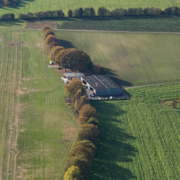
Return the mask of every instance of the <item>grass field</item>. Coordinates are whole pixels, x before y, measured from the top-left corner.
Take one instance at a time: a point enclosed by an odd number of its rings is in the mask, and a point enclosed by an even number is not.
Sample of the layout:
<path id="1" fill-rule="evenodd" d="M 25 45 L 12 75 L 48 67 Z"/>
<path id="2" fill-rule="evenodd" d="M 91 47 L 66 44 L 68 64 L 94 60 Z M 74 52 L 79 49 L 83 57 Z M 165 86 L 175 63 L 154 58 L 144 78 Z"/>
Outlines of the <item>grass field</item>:
<path id="1" fill-rule="evenodd" d="M 1 124 L 0 129 L 0 134 L 1 138 L 0 143 L 0 179 L 4 180 L 8 180 L 23 179 L 21 180 L 32 179 L 36 180 L 45 179 L 62 179 L 66 156 L 76 136 L 76 130 L 78 127 L 77 121 L 70 109 L 65 103 L 64 96 L 65 96 L 63 83 L 59 80 L 59 74 L 53 69 L 47 69 L 47 57 L 41 32 L 40 31 L 0 30 L 0 91 L 1 95 L 0 108 L 0 120 Z"/>
<path id="2" fill-rule="evenodd" d="M 96 11 L 99 7 L 104 6 L 110 9 L 111 10 L 113 9 L 123 7 L 121 8 L 138 7 L 136 8 L 141 7 L 143 8 L 148 7 L 157 7 L 163 9 L 170 6 L 180 6 L 180 4 L 179 0 L 165 0 L 167 1 L 160 0 L 152 1 L 148 1 L 136 0 L 138 1 L 128 0 L 125 1 L 121 0 L 110 0 L 112 1 L 106 0 L 97 0 L 99 1 L 93 0 L 71 0 L 67 2 L 66 0 L 53 0 L 55 1 L 47 0 L 19 0 L 19 5 L 15 8 L 11 8 L 7 7 L 1 8 L 0 15 L 4 14 L 5 13 L 14 13 L 17 17 L 19 13 L 35 12 L 40 11 L 44 11 L 62 9 L 66 14 L 68 10 L 69 9 L 73 9 L 81 7 L 94 7 Z"/>
<path id="3" fill-rule="evenodd" d="M 180 46 L 179 48 L 180 40 L 180 35 L 170 34 L 143 34 L 129 33 L 99 32 L 81 32 L 55 31 L 58 38 L 61 39 L 61 44 L 66 47 L 75 47 L 86 51 L 90 56 L 92 60 L 95 64 L 99 64 L 106 68 L 107 74 L 112 77 L 114 81 L 120 85 L 124 86 L 128 86 L 149 84 L 171 82 L 180 81 Z"/>
<path id="4" fill-rule="evenodd" d="M 97 153 L 95 157 L 93 171 L 91 179 L 96 180 L 153 180 L 176 180 L 180 179 L 180 165 L 179 167 L 180 156 L 179 152 L 180 146 L 179 142 L 180 140 L 180 134 L 179 130 L 180 126 L 180 109 L 166 109 L 159 103 L 163 100 L 172 100 L 180 97 L 179 90 L 180 92 L 180 84 L 171 84 L 173 85 L 168 85 L 145 87 L 128 89 L 128 91 L 132 96 L 130 100 L 112 101 L 100 101 L 91 103 L 97 110 L 99 117 L 101 134 Z"/>
<path id="5" fill-rule="evenodd" d="M 180 32 L 180 17 L 178 16 L 155 16 L 135 17 L 130 17 L 126 16 L 128 17 L 112 18 L 101 18 L 87 19 L 88 18 L 81 19 L 71 19 L 60 21 L 54 22 L 59 29 L 78 29 L 97 30 L 103 30 L 124 31 L 144 31 L 165 32 Z"/>

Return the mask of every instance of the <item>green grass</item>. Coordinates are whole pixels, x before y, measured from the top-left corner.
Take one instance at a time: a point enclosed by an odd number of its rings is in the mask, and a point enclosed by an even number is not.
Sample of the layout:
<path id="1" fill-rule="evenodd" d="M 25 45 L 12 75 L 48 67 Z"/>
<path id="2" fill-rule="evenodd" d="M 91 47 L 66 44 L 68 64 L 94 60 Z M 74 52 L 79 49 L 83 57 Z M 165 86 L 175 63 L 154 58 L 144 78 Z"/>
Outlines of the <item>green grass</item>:
<path id="1" fill-rule="evenodd" d="M 20 20 L 15 20 L 13 21 L 0 21 L 0 28 L 24 28 L 26 24 L 26 21 Z"/>
<path id="2" fill-rule="evenodd" d="M 91 19 L 86 18 L 82 19 L 78 19 L 74 18 L 70 19 L 56 22 L 57 25 L 56 25 L 58 29 L 77 29 L 98 30 L 102 30 L 123 31 L 145 31 L 166 32 L 180 32 L 180 17 L 178 16 L 156 16 L 134 17 L 130 16 L 132 17 L 125 16 L 127 17 L 111 18 L 89 18 Z"/>
<path id="3" fill-rule="evenodd" d="M 130 180 L 134 179 L 139 180 L 150 180 L 154 179 L 163 180 L 176 180 L 180 179 L 180 170 L 179 165 L 180 157 L 179 150 L 180 146 L 179 142 L 180 134 L 179 130 L 180 126 L 180 109 L 164 109 L 160 102 L 163 100 L 170 100 L 179 98 L 180 84 L 174 84 L 170 85 L 165 85 L 128 89 L 128 93 L 132 95 L 130 100 L 112 101 L 101 101 L 91 103 L 97 110 L 99 116 L 100 128 L 101 133 L 97 152 L 93 164 L 93 170 L 91 179 L 96 180 Z"/>
<path id="4" fill-rule="evenodd" d="M 0 134 L 1 138 L 0 143 L 0 179 L 6 180 L 19 179 L 25 180 L 28 179 L 62 179 L 64 173 L 63 169 L 65 164 L 67 154 L 75 138 L 78 125 L 77 120 L 69 107 L 66 105 L 65 100 L 64 85 L 59 78 L 59 74 L 53 69 L 48 69 L 47 66 L 48 62 L 47 57 L 48 53 L 44 46 L 44 44 L 41 31 L 5 30 L 1 30 L 0 41 L 0 83 L 1 100 L 0 103 L 0 120 L 1 124 L 0 129 Z"/>
<path id="5" fill-rule="evenodd" d="M 19 2 L 20 2 L 16 8 L 12 8 L 8 7 L 1 8 L 0 15 L 11 12 L 15 14 L 17 18 L 19 13 L 35 12 L 40 11 L 44 11 L 62 9 L 66 14 L 68 10 L 69 9 L 73 9 L 81 7 L 93 7 L 97 10 L 99 7 L 104 6 L 110 9 L 111 10 L 113 9 L 122 7 L 123 8 L 136 7 L 140 7 L 144 8 L 147 7 L 156 7 L 164 9 L 170 6 L 180 6 L 180 4 L 179 0 L 172 0 L 174 1 L 169 0 L 165 1 L 161 0 L 152 1 L 148 1 L 136 0 L 138 1 L 130 0 L 125 0 L 127 1 L 119 0 L 110 0 L 112 1 L 106 0 L 71 0 L 67 2 L 66 0 L 53 0 L 55 1 L 47 0 L 19 0 Z"/>
<path id="6" fill-rule="evenodd" d="M 159 83 L 171 82 L 175 82 L 180 80 L 180 70 L 179 72 L 180 64 L 180 53 L 179 49 L 180 37 L 179 35 L 171 34 L 147 34 L 125 33 L 103 32 L 77 32 L 59 31 L 55 31 L 56 35 L 61 41 L 61 45 L 68 47 L 75 47 L 86 51 L 90 56 L 92 60 L 95 64 L 99 64 L 106 68 L 106 74 L 113 78 L 114 81 L 120 85 L 125 86 L 141 85 Z"/>

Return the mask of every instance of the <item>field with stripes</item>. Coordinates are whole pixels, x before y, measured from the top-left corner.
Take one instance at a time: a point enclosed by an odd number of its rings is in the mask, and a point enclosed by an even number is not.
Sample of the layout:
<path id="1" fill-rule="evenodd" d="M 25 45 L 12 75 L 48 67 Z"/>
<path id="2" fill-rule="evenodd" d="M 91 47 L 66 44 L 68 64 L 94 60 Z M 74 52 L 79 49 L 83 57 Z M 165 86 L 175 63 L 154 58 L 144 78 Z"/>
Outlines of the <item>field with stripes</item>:
<path id="1" fill-rule="evenodd" d="M 24 180 L 29 179 L 62 179 L 66 156 L 75 138 L 76 132 L 78 126 L 77 121 L 70 109 L 65 103 L 64 96 L 65 96 L 63 83 L 59 79 L 59 74 L 53 69 L 47 69 L 47 50 L 45 49 L 41 31 L 30 31 L 26 30 L 16 31 L 0 30 L 0 94 L 0 124 L 1 122 L 0 131 L 0 179 L 5 180 L 11 180 L 20 179 Z"/>
<path id="2" fill-rule="evenodd" d="M 164 9 L 171 6 L 180 6 L 180 1 L 178 0 L 165 0 L 167 1 L 159 0 L 153 1 L 147 0 L 149 1 L 135 0 L 137 1 L 131 0 L 110 0 L 112 1 L 106 0 L 68 0 L 70 1 L 64 0 L 53 0 L 55 1 L 47 0 L 19 0 L 19 2 L 16 8 L 12 8 L 8 7 L 1 8 L 0 15 L 0 16 L 5 13 L 14 13 L 18 18 L 19 13 L 36 12 L 41 11 L 58 10 L 62 9 L 67 16 L 68 9 L 72 9 L 73 10 L 80 7 L 84 8 L 89 7 L 93 7 L 97 11 L 99 7 L 105 6 L 107 8 L 111 10 L 112 10 L 116 8 L 127 8 L 125 9 L 132 8 L 137 8 L 141 7 L 142 8 L 151 7 L 155 7 L 159 8 Z"/>
<path id="3" fill-rule="evenodd" d="M 101 134 L 97 153 L 94 162 L 93 174 L 91 179 L 96 180 L 172 180 L 176 180 L 180 179 L 180 168 L 179 163 L 180 159 L 180 155 L 179 151 L 180 147 L 180 109 L 165 109 L 161 104 L 161 100 L 172 100 L 180 97 L 180 84 L 172 84 L 170 85 L 166 85 L 126 89 L 131 95 L 131 99 L 122 101 L 104 101 L 91 103 L 97 110 L 99 118 Z"/>

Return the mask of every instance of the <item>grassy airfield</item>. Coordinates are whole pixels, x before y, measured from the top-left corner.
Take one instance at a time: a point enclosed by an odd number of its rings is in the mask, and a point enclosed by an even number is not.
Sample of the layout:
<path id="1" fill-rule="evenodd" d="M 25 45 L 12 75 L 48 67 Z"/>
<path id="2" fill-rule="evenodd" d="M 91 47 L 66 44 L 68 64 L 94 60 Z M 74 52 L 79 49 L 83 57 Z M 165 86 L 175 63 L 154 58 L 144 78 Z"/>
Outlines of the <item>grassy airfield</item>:
<path id="1" fill-rule="evenodd" d="M 0 179 L 6 180 L 23 179 L 62 179 L 63 175 L 63 170 L 65 163 L 67 154 L 75 138 L 78 125 L 76 119 L 69 108 L 65 103 L 64 96 L 64 85 L 59 78 L 59 74 L 52 69 L 47 69 L 47 56 L 41 32 L 39 31 L 7 30 L 1 30 L 0 41 L 0 91 L 1 95 L 0 108 L 0 120 L 1 124 L 0 129 L 0 134 L 1 138 L 0 143 Z"/>

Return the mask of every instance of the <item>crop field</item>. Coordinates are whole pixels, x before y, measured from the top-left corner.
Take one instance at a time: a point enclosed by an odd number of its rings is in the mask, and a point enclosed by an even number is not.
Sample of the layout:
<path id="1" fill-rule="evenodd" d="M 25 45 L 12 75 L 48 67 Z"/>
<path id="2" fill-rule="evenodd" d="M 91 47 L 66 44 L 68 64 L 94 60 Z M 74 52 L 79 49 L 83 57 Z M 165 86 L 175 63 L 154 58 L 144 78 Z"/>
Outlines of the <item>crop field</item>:
<path id="1" fill-rule="evenodd" d="M 180 156 L 179 152 L 180 146 L 179 142 L 180 140 L 180 109 L 166 109 L 159 103 L 163 100 L 168 101 L 180 97 L 179 90 L 180 92 L 180 84 L 173 84 L 167 85 L 145 87 L 128 89 L 127 91 L 131 94 L 131 100 L 111 101 L 101 101 L 91 103 L 97 110 L 99 116 L 100 128 L 101 133 L 97 153 L 95 157 L 93 171 L 91 179 L 96 180 L 143 180 L 150 180 L 154 179 L 163 180 L 176 180 L 180 179 L 180 165 L 179 167 Z"/>
<path id="2" fill-rule="evenodd" d="M 0 129 L 0 134 L 1 138 L 0 143 L 0 179 L 5 180 L 11 180 L 20 179 L 24 180 L 29 179 L 62 179 L 66 156 L 75 138 L 78 126 L 77 121 L 70 109 L 66 104 L 64 98 L 64 84 L 60 81 L 58 73 L 53 69 L 47 69 L 47 51 L 44 46 L 41 31 L 15 30 L 0 30 L 0 90 L 1 96 L 0 107 L 0 120 L 1 124 Z"/>
<path id="3" fill-rule="evenodd" d="M 127 33 L 105 32 L 100 32 L 62 31 L 55 31 L 57 37 L 61 40 L 61 44 L 66 47 L 75 47 L 86 51 L 90 56 L 93 62 L 102 66 L 106 68 L 106 74 L 110 76 L 114 81 L 120 85 L 125 86 L 143 85 L 148 84 L 161 83 L 176 82 L 180 81 L 180 45 L 180 34 L 147 34 Z"/>
<path id="4" fill-rule="evenodd" d="M 68 10 L 69 9 L 73 9 L 81 7 L 94 7 L 96 11 L 99 7 L 104 6 L 109 9 L 111 10 L 113 9 L 123 7 L 121 8 L 137 7 L 135 8 L 142 7 L 142 8 L 149 7 L 157 7 L 163 9 L 164 9 L 170 6 L 180 6 L 180 1 L 178 0 L 168 0 L 164 1 L 162 0 L 150 1 L 135 0 L 137 1 L 131 0 L 125 0 L 127 1 L 121 0 L 110 0 L 112 1 L 106 0 L 69 0 L 68 2 L 65 0 L 53 0 L 55 1 L 47 0 L 19 0 L 19 5 L 15 8 L 5 7 L 1 8 L 0 15 L 11 12 L 15 14 L 17 18 L 19 13 L 35 12 L 39 11 L 58 10 L 62 9 L 66 14 Z"/>

